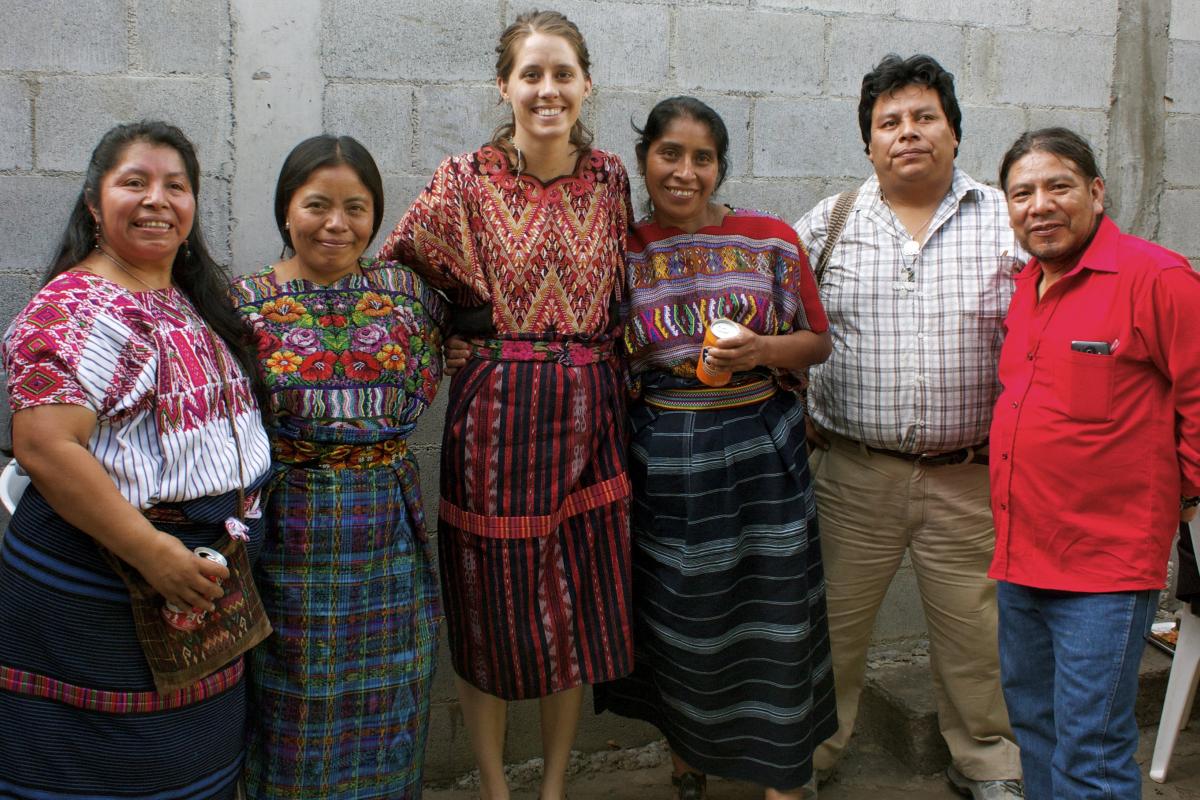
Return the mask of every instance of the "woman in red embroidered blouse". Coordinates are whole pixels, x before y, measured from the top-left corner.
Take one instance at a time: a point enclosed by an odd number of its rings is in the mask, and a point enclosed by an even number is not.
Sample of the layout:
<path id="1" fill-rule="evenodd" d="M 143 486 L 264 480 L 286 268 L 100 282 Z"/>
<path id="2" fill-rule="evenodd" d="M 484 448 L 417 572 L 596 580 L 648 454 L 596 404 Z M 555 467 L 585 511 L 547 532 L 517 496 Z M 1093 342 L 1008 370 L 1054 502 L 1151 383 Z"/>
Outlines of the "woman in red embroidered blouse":
<path id="1" fill-rule="evenodd" d="M 379 256 L 405 262 L 446 293 L 456 305 L 454 329 L 469 340 L 471 356 L 452 381 L 442 454 L 439 555 L 450 642 L 460 701 L 480 769 L 482 798 L 507 798 L 502 762 L 506 701 L 540 697 L 545 765 L 541 797 L 556 800 L 564 795 L 566 766 L 580 710 L 583 684 L 611 680 L 631 670 L 629 534 L 623 386 L 614 349 L 630 205 L 628 177 L 618 157 L 590 147 L 590 134 L 579 121 L 580 108 L 591 89 L 587 48 L 576 26 L 556 11 L 524 14 L 501 34 L 496 85 L 514 115 L 481 150 L 446 159 L 386 242 Z"/>

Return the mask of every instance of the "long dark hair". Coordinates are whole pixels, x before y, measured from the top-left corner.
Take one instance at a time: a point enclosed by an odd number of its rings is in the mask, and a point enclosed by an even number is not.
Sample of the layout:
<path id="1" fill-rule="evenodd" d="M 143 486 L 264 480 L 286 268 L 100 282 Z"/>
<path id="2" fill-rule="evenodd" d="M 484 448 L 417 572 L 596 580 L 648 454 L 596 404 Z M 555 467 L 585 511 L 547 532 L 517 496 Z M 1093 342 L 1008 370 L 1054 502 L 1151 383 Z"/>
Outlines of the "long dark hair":
<path id="1" fill-rule="evenodd" d="M 508 80 L 514 68 L 519 47 L 531 34 L 538 33 L 561 37 L 572 47 L 585 77 L 590 78 L 590 57 L 585 39 L 574 22 L 558 11 L 543 11 L 532 10 L 519 15 L 502 33 L 496 48 L 498 56 L 495 67 L 497 78 Z M 512 158 L 514 154 L 508 140 L 515 134 L 515 117 L 495 128 L 490 144 L 501 149 Z M 570 132 L 570 144 L 582 153 L 590 148 L 593 141 L 593 134 L 578 117 Z"/>
<path id="2" fill-rule="evenodd" d="M 370 240 L 374 240 L 384 217 L 384 193 L 382 179 L 376 163 L 368 150 L 354 137 L 322 134 L 307 139 L 296 145 L 286 158 L 280 170 L 274 198 L 274 211 L 278 229 L 284 244 L 282 258 L 295 251 L 290 233 L 286 225 L 288 208 L 295 192 L 305 184 L 317 169 L 345 164 L 352 168 L 373 197 L 373 227 Z"/>
<path id="3" fill-rule="evenodd" d="M 97 223 L 89 207 L 100 205 L 100 188 L 103 178 L 117 166 L 128 147 L 138 142 L 171 148 L 179 154 L 183 162 L 198 210 L 199 205 L 200 169 L 194 146 L 179 128 L 161 121 L 144 120 L 139 122 L 118 125 L 106 132 L 93 152 L 86 171 L 83 186 L 73 208 L 54 257 L 44 276 L 43 285 L 80 262 L 97 246 Z M 192 303 L 209 328 L 224 340 L 250 380 L 261 409 L 267 410 L 267 395 L 260 376 L 249 333 L 233 310 L 227 290 L 229 276 L 212 258 L 204 242 L 199 224 L 193 224 L 184 245 L 177 251 L 172 268 L 173 281 Z"/>

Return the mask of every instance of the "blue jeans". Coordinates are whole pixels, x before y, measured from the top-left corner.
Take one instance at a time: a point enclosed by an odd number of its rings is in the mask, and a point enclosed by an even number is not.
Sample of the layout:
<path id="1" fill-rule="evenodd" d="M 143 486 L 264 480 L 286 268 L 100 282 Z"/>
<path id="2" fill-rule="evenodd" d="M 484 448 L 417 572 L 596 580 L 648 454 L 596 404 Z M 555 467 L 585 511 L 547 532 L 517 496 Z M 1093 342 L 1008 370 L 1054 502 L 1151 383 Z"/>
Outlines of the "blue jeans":
<path id="1" fill-rule="evenodd" d="M 1012 726 L 1020 749 L 1027 800 L 1136 800 L 1141 797 L 1141 773 L 1134 759 L 1139 737 L 1134 713 L 1140 660 L 1157 604 L 1158 590 L 1092 594 L 1037 589 L 1000 581 L 998 591 L 1001 680 Z"/>

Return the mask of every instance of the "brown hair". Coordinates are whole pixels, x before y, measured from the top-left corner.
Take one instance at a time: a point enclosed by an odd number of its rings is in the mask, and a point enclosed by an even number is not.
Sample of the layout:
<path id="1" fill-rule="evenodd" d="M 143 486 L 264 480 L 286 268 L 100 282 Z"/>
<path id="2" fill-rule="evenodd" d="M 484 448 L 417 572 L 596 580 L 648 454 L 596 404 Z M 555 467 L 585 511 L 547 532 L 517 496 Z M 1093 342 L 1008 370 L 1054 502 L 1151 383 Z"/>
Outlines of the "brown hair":
<path id="1" fill-rule="evenodd" d="M 519 47 L 524 40 L 534 33 L 561 37 L 572 47 L 585 77 L 590 79 L 590 59 L 586 43 L 583 36 L 576 25 L 560 12 L 531 10 L 520 15 L 502 32 L 497 45 L 496 78 L 507 80 L 514 68 Z M 490 144 L 501 149 L 511 157 L 515 154 L 508 142 L 515 132 L 515 119 L 511 118 L 494 130 Z M 580 152 L 590 148 L 594 136 L 581 119 L 577 119 L 570 132 L 570 143 Z"/>

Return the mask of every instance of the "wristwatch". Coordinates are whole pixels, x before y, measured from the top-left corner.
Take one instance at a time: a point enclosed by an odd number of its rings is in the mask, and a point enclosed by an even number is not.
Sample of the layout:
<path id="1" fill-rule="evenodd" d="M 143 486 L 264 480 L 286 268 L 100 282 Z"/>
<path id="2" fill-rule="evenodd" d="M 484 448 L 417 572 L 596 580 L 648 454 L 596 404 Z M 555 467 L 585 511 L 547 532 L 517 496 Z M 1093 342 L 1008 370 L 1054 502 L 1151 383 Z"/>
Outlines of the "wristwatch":
<path id="1" fill-rule="evenodd" d="M 1180 510 L 1182 511 L 1200 506 L 1200 496 L 1182 496 L 1180 500 Z"/>

